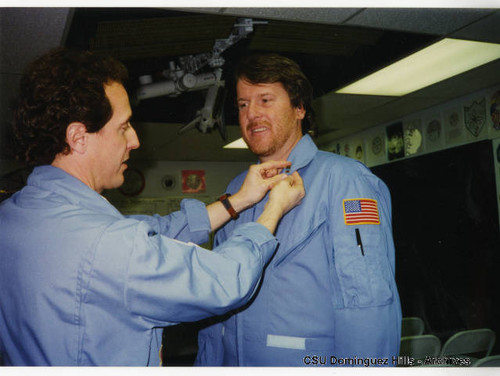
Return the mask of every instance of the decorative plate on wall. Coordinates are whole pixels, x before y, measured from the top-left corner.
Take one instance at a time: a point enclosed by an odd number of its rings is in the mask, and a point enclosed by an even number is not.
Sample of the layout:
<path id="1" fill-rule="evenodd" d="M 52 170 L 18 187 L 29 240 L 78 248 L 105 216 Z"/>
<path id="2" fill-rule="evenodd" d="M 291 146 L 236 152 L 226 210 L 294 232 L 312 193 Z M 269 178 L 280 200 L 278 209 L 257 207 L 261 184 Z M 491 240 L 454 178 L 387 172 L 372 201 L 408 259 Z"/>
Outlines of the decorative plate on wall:
<path id="1" fill-rule="evenodd" d="M 146 184 L 145 178 L 143 173 L 139 170 L 135 168 L 129 168 L 124 171 L 124 177 L 125 179 L 123 185 L 118 189 L 123 195 L 131 197 L 139 195 L 144 189 Z"/>

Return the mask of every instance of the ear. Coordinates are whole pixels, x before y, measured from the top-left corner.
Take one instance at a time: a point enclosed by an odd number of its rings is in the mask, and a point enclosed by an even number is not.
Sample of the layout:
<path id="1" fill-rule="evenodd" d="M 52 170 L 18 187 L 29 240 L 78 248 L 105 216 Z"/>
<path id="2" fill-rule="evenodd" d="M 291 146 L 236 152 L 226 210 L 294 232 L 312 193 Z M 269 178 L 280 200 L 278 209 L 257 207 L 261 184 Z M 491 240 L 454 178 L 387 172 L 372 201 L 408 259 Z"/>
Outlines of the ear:
<path id="1" fill-rule="evenodd" d="M 86 151 L 88 142 L 88 134 L 86 126 L 82 123 L 78 122 L 74 122 L 69 124 L 66 130 L 66 141 L 70 148 L 70 151 L 82 154 Z"/>
<path id="2" fill-rule="evenodd" d="M 303 105 L 301 104 L 295 109 L 296 111 L 298 121 L 299 120 L 303 120 L 305 116 L 306 112 L 306 111 Z"/>

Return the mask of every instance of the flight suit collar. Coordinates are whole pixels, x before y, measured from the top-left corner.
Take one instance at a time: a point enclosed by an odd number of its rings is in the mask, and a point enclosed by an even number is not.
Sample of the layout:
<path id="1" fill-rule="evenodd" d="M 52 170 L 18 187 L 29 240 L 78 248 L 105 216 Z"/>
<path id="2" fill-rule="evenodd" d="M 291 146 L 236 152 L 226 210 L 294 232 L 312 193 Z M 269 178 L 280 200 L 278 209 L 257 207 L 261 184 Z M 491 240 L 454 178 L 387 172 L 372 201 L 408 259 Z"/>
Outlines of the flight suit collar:
<path id="1" fill-rule="evenodd" d="M 311 137 L 306 134 L 299 141 L 295 146 L 289 156 L 287 160 L 291 162 L 290 174 L 308 165 L 312 161 L 318 150 Z M 264 198 L 259 202 L 253 206 L 249 213 L 252 212 L 251 217 L 246 219 L 247 220 L 256 221 L 259 216 L 263 212 L 265 204 L 267 203 L 268 199 L 269 191 Z"/>
<path id="2" fill-rule="evenodd" d="M 312 161 L 318 150 L 311 137 L 307 134 L 301 138 L 292 151 L 288 157 L 288 161 L 292 162 L 290 171 L 291 173 L 300 169 L 308 165 Z"/>
<path id="3" fill-rule="evenodd" d="M 28 178 L 27 185 L 36 187 L 44 191 L 52 192 L 62 197 L 70 203 L 79 206 L 122 217 L 119 211 L 112 205 L 105 198 L 78 179 L 59 168 L 49 165 L 36 166 Z"/>

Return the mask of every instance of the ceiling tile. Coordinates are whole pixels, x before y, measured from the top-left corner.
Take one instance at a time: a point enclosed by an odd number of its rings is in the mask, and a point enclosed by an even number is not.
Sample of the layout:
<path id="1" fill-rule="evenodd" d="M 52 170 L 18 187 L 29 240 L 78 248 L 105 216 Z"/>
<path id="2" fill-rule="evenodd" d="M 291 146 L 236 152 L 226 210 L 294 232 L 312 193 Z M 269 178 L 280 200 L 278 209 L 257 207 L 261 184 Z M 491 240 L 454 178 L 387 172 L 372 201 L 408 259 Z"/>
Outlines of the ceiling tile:
<path id="1" fill-rule="evenodd" d="M 429 34 L 444 35 L 466 26 L 485 16 L 491 14 L 492 10 L 488 9 L 454 9 L 448 8 L 444 9 L 430 8 L 423 9 L 395 8 L 367 8 L 350 19 L 346 24 L 358 26 L 374 27 L 391 30 L 399 30 L 403 31 Z"/>
<path id="2" fill-rule="evenodd" d="M 492 13 L 485 17 L 449 35 L 451 38 L 466 39 L 496 43 L 500 43 L 500 11 L 497 10 L 496 12 Z"/>
<path id="3" fill-rule="evenodd" d="M 237 15 L 243 17 L 248 17 L 294 21 L 333 24 L 340 24 L 354 15 L 362 9 L 360 8 L 338 8 L 334 7 L 324 8 L 281 8 L 277 7 L 265 8 L 241 8 L 178 8 L 178 10 L 193 11 L 231 15 Z"/>
<path id="4" fill-rule="evenodd" d="M 0 65 L 2 73 L 21 73 L 26 65 L 43 53 L 52 48 L 61 46 L 66 28 L 70 12 L 69 8 L 0 8 Z"/>

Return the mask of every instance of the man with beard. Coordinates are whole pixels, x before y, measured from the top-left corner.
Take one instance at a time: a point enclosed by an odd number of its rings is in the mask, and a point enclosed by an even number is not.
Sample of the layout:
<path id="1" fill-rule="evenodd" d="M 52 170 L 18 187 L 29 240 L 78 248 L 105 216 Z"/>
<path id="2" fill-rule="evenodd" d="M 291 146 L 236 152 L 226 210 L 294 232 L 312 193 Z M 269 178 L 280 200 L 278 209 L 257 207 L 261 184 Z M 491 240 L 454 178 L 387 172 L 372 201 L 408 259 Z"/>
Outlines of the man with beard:
<path id="1" fill-rule="evenodd" d="M 299 207 L 294 208 L 282 218 L 276 233 L 280 246 L 265 270 L 258 292 L 247 305 L 219 318 L 200 331 L 197 365 L 256 366 L 304 366 L 312 356 L 328 359 L 327 364 L 364 365 L 366 359 L 372 364 L 392 364 L 392 357 L 398 355 L 400 338 L 401 310 L 395 279 L 395 254 L 392 236 L 390 195 L 386 186 L 361 163 L 349 158 L 318 150 L 307 131 L 312 124 L 312 87 L 296 63 L 277 54 L 248 56 L 240 63 L 235 73 L 240 126 L 243 139 L 262 164 L 270 160 L 287 160 L 292 162 L 291 172 L 298 172 L 303 179 L 307 195 Z M 216 235 L 216 245 L 230 237 L 238 224 L 252 221 L 263 211 L 264 200 L 239 214 L 239 219 L 226 224 Z M 229 184 L 227 192 L 236 192 L 248 173 L 244 171 Z"/>

